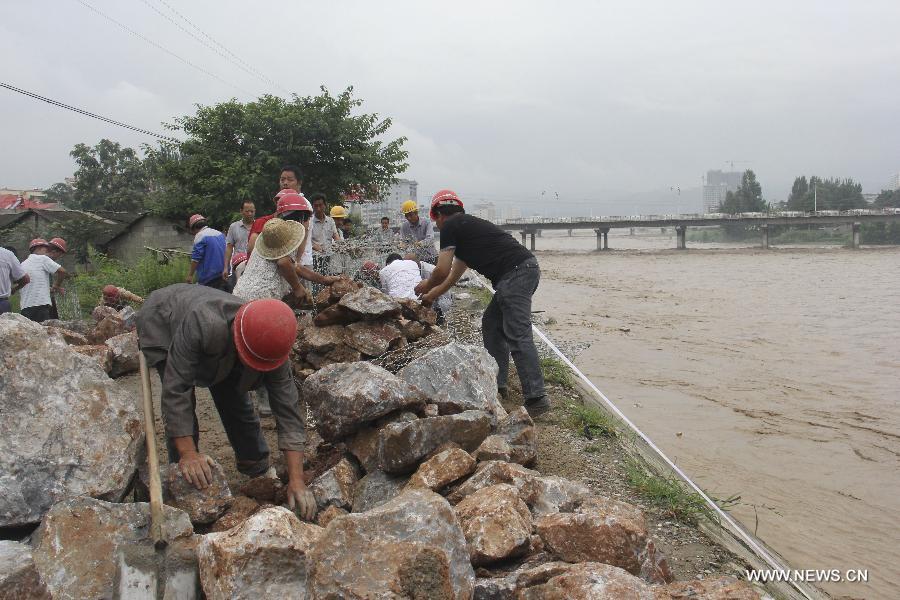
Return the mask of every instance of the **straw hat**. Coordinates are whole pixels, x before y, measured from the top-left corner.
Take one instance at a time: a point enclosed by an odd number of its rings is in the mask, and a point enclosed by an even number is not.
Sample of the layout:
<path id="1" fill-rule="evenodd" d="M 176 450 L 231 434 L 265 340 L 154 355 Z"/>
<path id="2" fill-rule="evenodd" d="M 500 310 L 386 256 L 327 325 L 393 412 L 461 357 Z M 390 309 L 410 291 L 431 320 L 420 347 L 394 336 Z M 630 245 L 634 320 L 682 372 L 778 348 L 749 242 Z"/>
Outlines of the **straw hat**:
<path id="1" fill-rule="evenodd" d="M 268 260 L 276 260 L 291 254 L 305 241 L 306 229 L 301 223 L 294 221 L 287 221 L 277 218 L 272 218 L 265 224 L 261 233 L 255 244 L 254 251 L 259 252 L 260 256 Z"/>

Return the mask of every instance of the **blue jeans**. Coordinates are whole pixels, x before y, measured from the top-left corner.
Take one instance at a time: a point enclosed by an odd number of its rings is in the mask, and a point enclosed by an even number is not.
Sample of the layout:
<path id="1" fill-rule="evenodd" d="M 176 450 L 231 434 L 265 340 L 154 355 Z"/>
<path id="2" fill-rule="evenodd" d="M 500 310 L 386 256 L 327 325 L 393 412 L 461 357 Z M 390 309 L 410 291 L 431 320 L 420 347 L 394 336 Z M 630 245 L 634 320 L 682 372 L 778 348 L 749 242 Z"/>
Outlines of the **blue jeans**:
<path id="1" fill-rule="evenodd" d="M 540 270 L 536 259 L 531 257 L 500 278 L 495 287 L 495 293 L 483 315 L 482 326 L 484 346 L 499 366 L 497 382 L 499 388 L 506 387 L 509 368 L 510 353 L 517 369 L 525 400 L 537 399 L 545 395 L 544 381 L 532 333 L 531 316 L 532 297 L 539 284 Z"/>
<path id="2" fill-rule="evenodd" d="M 5 314 L 3 313 L 11 312 L 11 306 L 10 302 L 8 298 L 0 298 L 0 314 Z"/>

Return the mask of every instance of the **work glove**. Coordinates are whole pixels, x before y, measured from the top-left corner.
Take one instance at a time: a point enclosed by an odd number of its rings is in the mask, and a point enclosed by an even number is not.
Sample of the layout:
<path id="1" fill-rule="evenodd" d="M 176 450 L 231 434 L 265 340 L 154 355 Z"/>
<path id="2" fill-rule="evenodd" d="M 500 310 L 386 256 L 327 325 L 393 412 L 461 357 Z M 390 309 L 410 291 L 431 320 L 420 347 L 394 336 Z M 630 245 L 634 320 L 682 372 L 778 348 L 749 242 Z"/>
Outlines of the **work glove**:
<path id="1" fill-rule="evenodd" d="M 287 496 L 287 503 L 289 508 L 293 511 L 303 520 L 311 522 L 315 518 L 317 511 L 317 504 L 313 493 L 301 482 L 296 482 L 292 481 L 288 483 Z"/>

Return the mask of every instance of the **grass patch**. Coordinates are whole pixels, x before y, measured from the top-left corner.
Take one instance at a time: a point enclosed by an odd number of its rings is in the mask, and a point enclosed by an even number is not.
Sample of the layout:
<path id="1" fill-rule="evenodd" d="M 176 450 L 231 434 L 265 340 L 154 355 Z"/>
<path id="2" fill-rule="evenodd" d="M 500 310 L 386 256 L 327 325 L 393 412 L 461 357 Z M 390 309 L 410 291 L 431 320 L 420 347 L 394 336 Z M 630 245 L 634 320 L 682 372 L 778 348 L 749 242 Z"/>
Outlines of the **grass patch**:
<path id="1" fill-rule="evenodd" d="M 589 439 L 600 437 L 608 437 L 612 438 L 618 436 L 618 431 L 613 419 L 601 410 L 595 407 L 576 404 L 571 404 L 567 407 L 568 417 L 568 423 L 569 427 L 581 435 Z"/>
<path id="2" fill-rule="evenodd" d="M 592 443 L 585 447 L 584 451 L 588 453 L 595 454 L 599 454 L 604 452 L 605 448 L 601 444 L 597 443 Z"/>
<path id="3" fill-rule="evenodd" d="M 558 385 L 566 389 L 571 389 L 573 386 L 573 381 L 571 371 L 565 363 L 558 359 L 549 357 L 540 359 L 540 366 L 546 383 Z"/>
<path id="4" fill-rule="evenodd" d="M 472 287 L 469 291 L 477 300 L 481 310 L 485 310 L 493 298 L 493 293 L 489 289 L 482 287 Z"/>
<path id="5" fill-rule="evenodd" d="M 712 512 L 699 494 L 687 490 L 681 482 L 675 479 L 652 474 L 638 461 L 631 459 L 625 463 L 625 469 L 629 484 L 642 496 L 669 516 L 682 522 L 694 525 L 701 515 L 712 516 Z"/>

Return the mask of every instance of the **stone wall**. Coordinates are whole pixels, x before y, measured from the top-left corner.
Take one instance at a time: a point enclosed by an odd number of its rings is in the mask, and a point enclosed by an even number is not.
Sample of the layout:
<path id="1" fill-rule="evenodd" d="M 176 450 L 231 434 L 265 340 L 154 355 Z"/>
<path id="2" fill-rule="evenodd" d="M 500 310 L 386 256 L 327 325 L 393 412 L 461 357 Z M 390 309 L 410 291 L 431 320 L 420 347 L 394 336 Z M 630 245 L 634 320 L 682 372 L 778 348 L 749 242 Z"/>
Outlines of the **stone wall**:
<path id="1" fill-rule="evenodd" d="M 184 228 L 180 228 L 173 222 L 156 216 L 148 215 L 134 224 L 129 231 L 111 242 L 107 248 L 109 256 L 126 263 L 134 263 L 146 254 L 145 246 L 156 248 L 175 249 L 186 251 L 190 251 L 192 246 L 193 238 Z"/>

